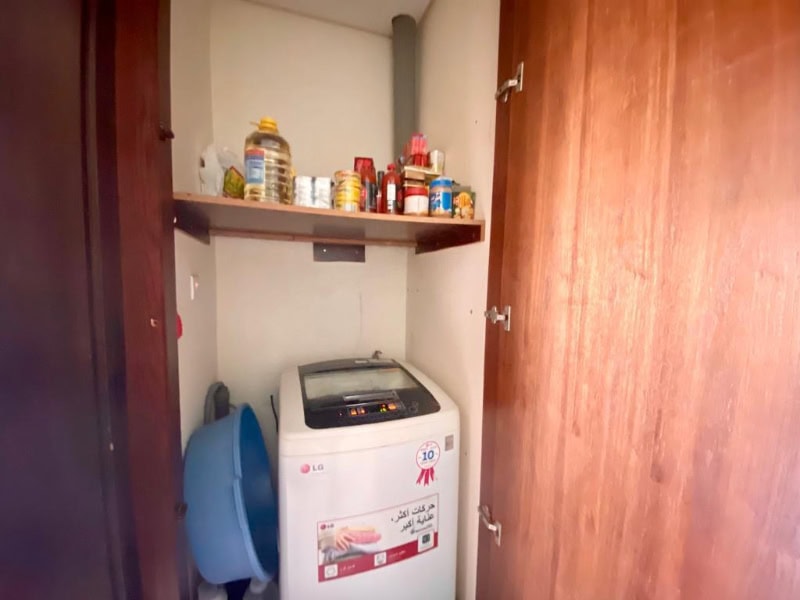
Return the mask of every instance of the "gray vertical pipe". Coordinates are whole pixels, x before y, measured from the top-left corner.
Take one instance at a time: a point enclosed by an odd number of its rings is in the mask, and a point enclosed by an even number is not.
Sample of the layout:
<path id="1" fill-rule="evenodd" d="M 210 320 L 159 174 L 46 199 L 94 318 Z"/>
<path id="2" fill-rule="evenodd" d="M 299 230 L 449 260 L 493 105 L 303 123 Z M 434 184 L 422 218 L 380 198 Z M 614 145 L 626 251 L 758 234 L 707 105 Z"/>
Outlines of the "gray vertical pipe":
<path id="1" fill-rule="evenodd" d="M 399 15 L 392 18 L 393 80 L 393 111 L 394 115 L 393 130 L 393 145 L 394 159 L 402 154 L 403 147 L 417 128 L 417 75 L 416 42 L 417 26 L 413 17 L 406 15 Z"/>

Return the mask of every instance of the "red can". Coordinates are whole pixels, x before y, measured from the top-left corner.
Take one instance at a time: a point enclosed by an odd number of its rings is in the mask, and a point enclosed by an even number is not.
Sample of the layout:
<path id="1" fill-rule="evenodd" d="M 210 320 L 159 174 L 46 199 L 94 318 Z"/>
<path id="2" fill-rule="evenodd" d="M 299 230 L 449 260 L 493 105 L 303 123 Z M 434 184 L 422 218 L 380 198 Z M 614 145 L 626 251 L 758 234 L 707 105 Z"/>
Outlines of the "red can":
<path id="1" fill-rule="evenodd" d="M 377 201 L 377 179 L 373 159 L 365 157 L 356 157 L 354 161 L 354 170 L 360 174 L 362 186 L 361 193 L 360 208 L 362 212 L 378 212 Z"/>

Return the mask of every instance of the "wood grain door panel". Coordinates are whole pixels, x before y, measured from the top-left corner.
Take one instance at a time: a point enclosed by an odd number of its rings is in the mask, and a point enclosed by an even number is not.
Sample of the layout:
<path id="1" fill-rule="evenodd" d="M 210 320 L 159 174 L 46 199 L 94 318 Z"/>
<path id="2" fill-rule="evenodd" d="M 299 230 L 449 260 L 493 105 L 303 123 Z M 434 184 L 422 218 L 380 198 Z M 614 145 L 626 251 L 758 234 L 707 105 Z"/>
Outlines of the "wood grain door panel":
<path id="1" fill-rule="evenodd" d="M 122 297 L 124 302 L 129 436 L 134 521 L 144 598 L 155 600 L 190 597 L 188 560 L 180 505 L 182 501 L 182 463 L 178 387 L 173 216 L 169 136 L 164 134 L 169 128 L 169 0 L 117 0 L 116 106 L 119 122 L 117 138 L 119 213 L 121 240 Z"/>
<path id="2" fill-rule="evenodd" d="M 35 3 L 6 3 L 0 25 L 0 177 L 3 187 L 0 238 L 0 393 L 3 410 L 0 428 L 0 598 L 48 598 L 141 598 L 137 559 L 132 540 L 125 428 L 124 341 L 122 337 L 114 143 L 113 4 L 91 0 L 47 0 Z"/>
<path id="3" fill-rule="evenodd" d="M 496 360 L 487 352 L 486 414 L 491 463 L 484 462 L 483 498 L 504 526 L 501 548 L 482 541 L 478 585 L 485 598 L 788 598 L 800 597 L 800 320 L 800 168 L 800 9 L 795 1 L 574 1 L 530 2 L 515 14 L 516 58 L 526 62 L 526 91 L 511 99 L 506 185 L 503 218 L 501 277 L 489 286 L 491 302 L 513 305 L 513 331 L 498 336 Z"/>

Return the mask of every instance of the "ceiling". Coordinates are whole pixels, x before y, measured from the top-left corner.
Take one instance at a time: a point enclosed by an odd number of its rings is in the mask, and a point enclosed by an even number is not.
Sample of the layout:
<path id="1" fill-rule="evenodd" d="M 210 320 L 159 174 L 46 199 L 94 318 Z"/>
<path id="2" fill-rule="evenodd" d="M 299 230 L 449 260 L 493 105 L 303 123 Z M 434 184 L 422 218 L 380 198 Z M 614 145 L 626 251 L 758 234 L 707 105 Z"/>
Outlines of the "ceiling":
<path id="1" fill-rule="evenodd" d="M 391 36 L 391 19 L 398 14 L 407 14 L 419 20 L 432 0 L 252 0 L 258 3 L 271 7 L 285 10 L 306 16 L 387 36 Z"/>

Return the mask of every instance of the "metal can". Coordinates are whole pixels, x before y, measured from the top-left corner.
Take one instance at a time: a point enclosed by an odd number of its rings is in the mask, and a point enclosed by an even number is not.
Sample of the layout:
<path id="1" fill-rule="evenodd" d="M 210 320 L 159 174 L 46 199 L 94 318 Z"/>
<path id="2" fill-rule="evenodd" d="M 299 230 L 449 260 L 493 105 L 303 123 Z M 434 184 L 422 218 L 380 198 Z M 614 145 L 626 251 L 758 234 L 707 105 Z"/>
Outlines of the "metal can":
<path id="1" fill-rule="evenodd" d="M 356 171 L 346 170 L 336 172 L 334 176 L 335 180 L 334 205 L 336 209 L 348 212 L 360 212 L 361 191 L 362 189 L 360 176 Z"/>
<path id="2" fill-rule="evenodd" d="M 404 214 L 411 215 L 427 216 L 429 211 L 429 206 L 428 189 L 424 185 L 420 185 L 418 181 L 404 184 Z"/>
<path id="3" fill-rule="evenodd" d="M 453 179 L 442 177 L 432 180 L 430 187 L 430 213 L 433 216 L 446 217 L 452 217 L 453 201 L 452 193 Z"/>
<path id="4" fill-rule="evenodd" d="M 295 176 L 294 181 L 294 204 L 298 206 L 331 209 L 331 199 L 332 185 L 331 178 L 327 177 Z"/>

